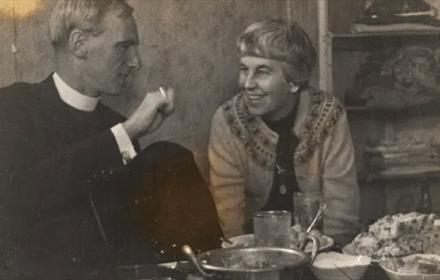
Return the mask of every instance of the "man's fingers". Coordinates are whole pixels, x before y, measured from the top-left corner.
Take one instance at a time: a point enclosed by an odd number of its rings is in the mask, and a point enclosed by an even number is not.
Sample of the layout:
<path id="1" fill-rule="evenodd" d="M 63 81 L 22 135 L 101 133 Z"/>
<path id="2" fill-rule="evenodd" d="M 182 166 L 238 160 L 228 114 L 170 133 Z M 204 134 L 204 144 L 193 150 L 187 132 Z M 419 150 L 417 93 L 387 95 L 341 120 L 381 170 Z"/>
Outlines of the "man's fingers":
<path id="1" fill-rule="evenodd" d="M 173 88 L 167 88 L 166 92 L 167 100 L 167 101 L 164 108 L 164 112 L 168 115 L 172 114 L 174 111 L 175 106 L 174 105 L 175 93 Z"/>

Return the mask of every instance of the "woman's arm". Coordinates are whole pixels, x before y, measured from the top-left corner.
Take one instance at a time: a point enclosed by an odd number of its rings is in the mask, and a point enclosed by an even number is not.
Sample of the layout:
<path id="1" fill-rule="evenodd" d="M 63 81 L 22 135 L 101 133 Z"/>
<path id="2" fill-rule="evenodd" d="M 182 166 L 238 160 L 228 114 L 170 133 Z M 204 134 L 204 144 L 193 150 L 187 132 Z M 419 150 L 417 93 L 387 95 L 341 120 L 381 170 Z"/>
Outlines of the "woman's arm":
<path id="1" fill-rule="evenodd" d="M 244 234 L 245 212 L 244 214 L 245 198 L 245 183 L 243 169 L 243 163 L 240 157 L 240 149 L 236 137 L 232 133 L 223 114 L 222 108 L 219 108 L 212 119 L 209 147 L 210 177 L 210 190 L 214 200 L 219 218 L 219 223 L 223 231 L 223 234 L 227 237 Z"/>
<path id="2" fill-rule="evenodd" d="M 342 111 L 333 129 L 327 137 L 324 143 L 322 184 L 324 197 L 328 205 L 325 215 L 324 222 L 324 230 L 326 234 L 333 235 L 353 235 L 357 233 L 359 225 L 359 190 L 356 173 L 355 160 L 355 154 L 350 131 L 345 111 Z"/>

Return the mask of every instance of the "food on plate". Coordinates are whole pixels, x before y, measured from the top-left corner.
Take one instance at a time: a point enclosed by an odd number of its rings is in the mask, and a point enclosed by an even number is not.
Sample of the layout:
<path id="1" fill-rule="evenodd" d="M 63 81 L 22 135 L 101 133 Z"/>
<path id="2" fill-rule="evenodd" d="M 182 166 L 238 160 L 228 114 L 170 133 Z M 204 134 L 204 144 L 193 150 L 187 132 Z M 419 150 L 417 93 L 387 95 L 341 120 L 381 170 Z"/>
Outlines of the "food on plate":
<path id="1" fill-rule="evenodd" d="M 376 238 L 372 233 L 368 232 L 363 232 L 358 235 L 355 238 L 352 243 L 354 248 L 356 253 L 360 255 L 373 256 L 380 248 L 381 247 L 379 239 Z"/>
<path id="2" fill-rule="evenodd" d="M 420 254 L 417 254 L 404 257 L 388 258 L 381 261 L 381 265 L 389 270 L 401 273 L 410 274 L 440 274 L 440 257 L 436 255 L 427 254 L 427 255 Z"/>
<path id="3" fill-rule="evenodd" d="M 250 257 L 248 256 L 239 255 L 235 256 L 232 256 L 230 260 L 224 262 L 224 266 L 225 268 L 236 269 L 243 269 L 241 270 L 250 269 L 267 269 L 276 267 L 276 265 L 270 262 L 270 260 L 265 259 L 260 256 L 254 256 Z"/>
<path id="4" fill-rule="evenodd" d="M 388 215 L 378 220 L 370 226 L 368 232 L 363 232 L 356 236 L 351 245 L 355 254 L 366 255 L 378 259 L 390 256 L 398 257 L 418 253 L 433 253 L 440 254 L 440 222 L 435 214 L 424 214 L 415 212 L 404 214 Z"/>
<path id="5" fill-rule="evenodd" d="M 429 233 L 428 233 L 423 236 L 423 248 L 424 248 L 423 252 L 429 254 L 440 254 L 440 229 L 436 228 L 435 227 L 433 231 Z M 440 220 L 438 220 L 439 222 L 440 224 Z"/>
<path id="6" fill-rule="evenodd" d="M 434 221 L 436 218 L 436 214 L 421 214 L 416 212 L 412 212 L 407 214 L 396 214 L 392 216 L 388 215 L 380 219 L 369 227 L 369 232 L 375 235 L 378 239 L 383 240 L 387 240 L 400 237 L 404 235 L 411 235 L 418 234 L 422 232 L 431 232 L 434 226 Z"/>
<path id="7" fill-rule="evenodd" d="M 289 248 L 294 249 L 299 249 L 299 245 L 306 239 L 306 234 L 304 229 L 299 225 L 295 225 L 291 228 L 289 238 Z M 222 243 L 222 247 L 226 248 L 238 246 L 254 246 L 255 242 L 253 234 L 247 234 L 228 238 L 232 243 L 232 244 L 225 242 Z M 320 249 L 324 249 L 329 247 L 333 245 L 333 239 L 327 236 L 323 235 L 320 231 L 315 229 L 308 234 L 315 236 L 318 240 L 320 245 Z M 312 246 L 309 242 L 304 250 L 306 251 L 311 251 Z"/>
<path id="8" fill-rule="evenodd" d="M 290 236 L 290 240 L 291 248 L 298 248 L 298 247 L 306 238 L 305 228 L 304 230 L 301 225 L 297 224 L 292 227 L 291 226 Z M 309 232 L 309 235 L 311 235 L 317 238 L 321 247 L 326 246 L 327 244 L 327 240 L 318 229 L 314 229 Z"/>
<path id="9" fill-rule="evenodd" d="M 313 230 L 311 230 L 309 234 L 312 236 L 313 236 L 319 239 L 322 239 L 322 235 L 323 236 L 321 232 L 319 230 L 315 229 Z"/>
<path id="10" fill-rule="evenodd" d="M 304 232 L 305 230 L 304 231 L 301 225 L 301 224 L 296 224 L 294 225 L 290 228 L 297 232 Z"/>

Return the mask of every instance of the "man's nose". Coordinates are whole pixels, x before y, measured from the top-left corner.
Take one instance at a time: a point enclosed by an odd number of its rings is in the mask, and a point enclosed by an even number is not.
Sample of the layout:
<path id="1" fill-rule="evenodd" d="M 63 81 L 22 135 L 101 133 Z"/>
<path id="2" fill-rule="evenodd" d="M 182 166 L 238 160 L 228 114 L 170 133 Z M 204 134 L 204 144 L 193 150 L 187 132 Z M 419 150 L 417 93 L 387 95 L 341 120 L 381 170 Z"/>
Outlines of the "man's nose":
<path id="1" fill-rule="evenodd" d="M 128 65 L 136 70 L 140 70 L 142 67 L 142 61 L 141 61 L 139 53 L 137 49 L 135 48 L 133 48 L 133 49 L 130 53 L 128 64 Z"/>

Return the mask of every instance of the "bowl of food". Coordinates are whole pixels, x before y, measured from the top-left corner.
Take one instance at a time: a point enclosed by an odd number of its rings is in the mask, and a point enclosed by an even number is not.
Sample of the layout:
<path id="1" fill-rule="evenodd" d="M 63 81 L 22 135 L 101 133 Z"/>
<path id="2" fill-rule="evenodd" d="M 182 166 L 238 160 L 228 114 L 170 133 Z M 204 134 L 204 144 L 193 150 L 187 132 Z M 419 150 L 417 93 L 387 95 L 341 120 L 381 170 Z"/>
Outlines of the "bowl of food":
<path id="1" fill-rule="evenodd" d="M 272 247 L 237 247 L 216 249 L 201 253 L 195 256 L 190 246 L 186 245 L 182 246 L 182 251 L 197 270 L 197 271 L 207 279 L 232 279 L 249 280 L 262 279 L 266 280 L 279 279 L 284 272 L 289 271 L 294 277 L 298 277 L 302 274 L 302 270 L 314 261 L 317 254 L 318 246 L 318 242 L 316 238 L 312 236 L 305 237 L 311 240 L 314 245 L 313 251 L 310 255 L 299 250 L 286 248 Z"/>
<path id="2" fill-rule="evenodd" d="M 384 258 L 392 256 L 395 257 L 401 257 L 419 253 L 432 254 L 440 255 L 440 221 L 436 214 L 429 214 L 414 212 L 411 213 L 387 215 L 379 219 L 368 227 L 368 231 L 361 232 L 354 238 L 352 242 L 343 248 L 343 252 L 353 255 L 365 255 L 371 257 L 374 261 L 378 261 Z"/>
<path id="3" fill-rule="evenodd" d="M 361 279 L 367 270 L 371 262 L 371 258 L 367 256 L 354 256 L 341 253 L 333 252 L 326 253 L 322 253 L 318 254 L 315 260 L 312 265 L 311 269 L 314 275 L 320 280 L 339 280 L 343 279 L 350 280 L 357 280 Z"/>
<path id="4" fill-rule="evenodd" d="M 391 280 L 440 280 L 440 256 L 435 254 L 414 254 L 409 256 L 401 257 L 393 257 L 383 258 L 379 263 L 380 266 Z"/>
<path id="5" fill-rule="evenodd" d="M 228 238 L 227 240 L 223 240 L 222 245 L 221 243 L 222 248 L 243 247 L 250 247 L 255 245 L 254 234 L 247 234 L 243 235 L 240 235 Z M 294 249 L 298 249 L 299 245 L 305 238 L 306 234 L 299 225 L 294 225 L 291 229 L 289 238 L 290 242 L 289 248 Z M 311 230 L 310 234 L 318 239 L 319 243 L 319 251 L 327 249 L 334 245 L 334 240 L 330 237 L 322 234 L 317 230 Z M 304 252 L 308 253 L 312 252 L 313 244 L 309 243 L 305 246 Z"/>

